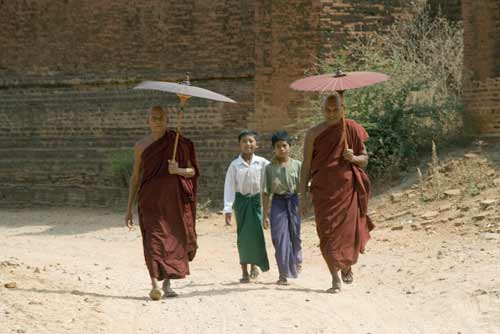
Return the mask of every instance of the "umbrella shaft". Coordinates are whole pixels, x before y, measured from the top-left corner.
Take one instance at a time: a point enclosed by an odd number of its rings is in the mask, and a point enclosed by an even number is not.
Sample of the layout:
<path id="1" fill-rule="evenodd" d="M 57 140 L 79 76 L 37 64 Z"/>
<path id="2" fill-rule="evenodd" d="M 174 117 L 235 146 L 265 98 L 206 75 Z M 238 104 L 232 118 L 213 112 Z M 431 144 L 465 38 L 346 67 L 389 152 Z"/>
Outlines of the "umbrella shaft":
<path id="1" fill-rule="evenodd" d="M 343 130 L 344 146 L 346 151 L 349 148 L 348 141 L 347 133 L 346 118 L 344 102 L 344 95 L 343 97 L 344 91 L 338 91 L 338 92 L 340 99 L 340 105 L 342 113 Z"/>
<path id="2" fill-rule="evenodd" d="M 176 156 L 179 138 L 180 133 L 182 125 L 183 115 L 183 110 L 184 108 L 182 104 L 178 115 L 178 123 L 177 128 L 175 141 L 174 145 L 174 149 L 171 161 L 176 161 Z"/>

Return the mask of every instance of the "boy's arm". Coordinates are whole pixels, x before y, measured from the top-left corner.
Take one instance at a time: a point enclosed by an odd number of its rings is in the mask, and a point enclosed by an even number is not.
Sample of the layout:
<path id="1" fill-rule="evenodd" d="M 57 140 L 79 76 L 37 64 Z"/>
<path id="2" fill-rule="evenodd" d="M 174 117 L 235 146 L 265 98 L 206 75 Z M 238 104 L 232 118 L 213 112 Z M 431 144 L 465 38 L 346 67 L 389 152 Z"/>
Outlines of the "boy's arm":
<path id="1" fill-rule="evenodd" d="M 269 219 L 270 203 L 271 195 L 270 197 L 270 192 L 267 175 L 268 174 L 267 167 L 267 166 L 263 168 L 264 170 L 262 184 L 261 189 L 262 189 L 261 193 L 263 209 L 263 225 L 264 229 L 268 229 L 270 224 Z"/>
<path id="2" fill-rule="evenodd" d="M 227 171 L 225 180 L 224 191 L 224 207 L 223 211 L 225 215 L 225 221 L 227 225 L 231 225 L 231 220 L 232 206 L 234 202 L 235 196 L 235 173 L 234 169 L 232 165 L 230 165 Z"/>
<path id="3" fill-rule="evenodd" d="M 268 229 L 270 224 L 269 218 L 270 202 L 271 197 L 269 194 L 265 193 L 262 194 L 263 204 L 263 225 L 264 229 Z"/>

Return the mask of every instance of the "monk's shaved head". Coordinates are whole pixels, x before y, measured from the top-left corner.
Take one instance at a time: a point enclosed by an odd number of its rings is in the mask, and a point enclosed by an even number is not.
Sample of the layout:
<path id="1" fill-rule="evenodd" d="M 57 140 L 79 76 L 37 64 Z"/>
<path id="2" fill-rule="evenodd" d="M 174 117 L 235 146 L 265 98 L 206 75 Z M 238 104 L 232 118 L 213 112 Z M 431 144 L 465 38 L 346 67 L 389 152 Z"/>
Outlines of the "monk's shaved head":
<path id="1" fill-rule="evenodd" d="M 166 111 L 162 108 L 159 106 L 154 106 L 149 110 L 148 117 L 148 124 L 150 128 L 153 133 L 161 133 L 165 131 L 167 127 L 168 116 Z"/>
<path id="2" fill-rule="evenodd" d="M 167 112 L 160 106 L 154 106 L 149 110 L 148 117 L 149 117 L 153 115 L 158 116 L 163 115 L 161 116 L 167 117 Z"/>
<path id="3" fill-rule="evenodd" d="M 339 110 L 341 105 L 340 97 L 338 94 L 334 94 L 326 97 L 324 103 L 324 108 L 322 109 L 326 110 L 326 109 L 330 104 L 334 104 L 336 108 L 336 110 Z"/>

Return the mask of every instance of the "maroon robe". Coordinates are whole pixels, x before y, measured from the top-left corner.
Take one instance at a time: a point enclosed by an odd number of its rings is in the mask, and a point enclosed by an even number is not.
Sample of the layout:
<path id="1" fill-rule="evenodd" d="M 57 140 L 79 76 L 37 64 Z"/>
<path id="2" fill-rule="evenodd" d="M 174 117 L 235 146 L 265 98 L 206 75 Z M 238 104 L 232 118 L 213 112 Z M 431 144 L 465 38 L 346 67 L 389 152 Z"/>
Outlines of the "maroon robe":
<path id="1" fill-rule="evenodd" d="M 154 142 L 142 152 L 142 175 L 138 197 L 138 207 L 145 259 L 150 276 L 159 280 L 182 278 L 189 274 L 189 268 L 188 261 L 193 260 L 197 247 L 195 226 L 196 210 L 197 179 L 199 175 L 199 170 L 193 143 L 180 135 L 176 159 L 180 168 L 186 168 L 189 160 L 196 172 L 194 178 L 188 178 L 178 175 L 173 175 L 168 172 L 168 160 L 172 157 L 175 138 L 175 131 L 167 131 L 163 137 Z"/>
<path id="2" fill-rule="evenodd" d="M 363 169 L 347 161 L 343 157 L 344 146 L 342 120 L 326 129 L 315 138 L 311 166 L 311 173 L 312 177 L 311 188 L 317 231 L 320 241 L 321 252 L 331 271 L 341 269 L 346 270 L 352 265 L 356 263 L 359 253 L 363 253 L 366 244 L 370 237 L 369 232 L 374 226 L 367 214 L 368 198 L 370 194 L 370 181 Z M 363 144 L 369 137 L 365 129 L 354 121 L 347 118 L 346 122 L 349 147 L 358 155 L 362 154 Z"/>

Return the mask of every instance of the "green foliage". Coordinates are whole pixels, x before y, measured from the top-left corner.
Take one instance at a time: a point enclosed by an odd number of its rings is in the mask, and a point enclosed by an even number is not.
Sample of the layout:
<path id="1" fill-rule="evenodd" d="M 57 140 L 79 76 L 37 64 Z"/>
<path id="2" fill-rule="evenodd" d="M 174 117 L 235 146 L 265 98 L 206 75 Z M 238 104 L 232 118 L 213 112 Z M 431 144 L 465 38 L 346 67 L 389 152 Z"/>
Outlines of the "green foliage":
<path id="1" fill-rule="evenodd" d="M 112 174 L 115 178 L 120 186 L 129 187 L 129 181 L 133 171 L 134 159 L 134 149 L 129 149 L 113 153 L 111 157 L 111 170 Z"/>
<path id="2" fill-rule="evenodd" d="M 415 163 L 420 154 L 429 151 L 432 140 L 442 144 L 458 137 L 462 132 L 461 113 L 463 108 L 460 99 L 462 91 L 463 30 L 460 25 L 441 17 L 432 17 L 426 7 L 418 7 L 408 17 L 400 19 L 386 31 L 374 34 L 364 39 L 359 39 L 348 45 L 345 54 L 331 61 L 320 64 L 321 73 L 331 73 L 338 69 L 345 71 L 376 71 L 390 75 L 390 80 L 384 83 L 345 92 L 345 104 L 348 117 L 357 120 L 366 128 L 370 135 L 367 145 L 370 156 L 369 172 L 374 178 L 403 170 Z M 323 118 L 320 114 L 310 121 L 317 123 Z"/>

